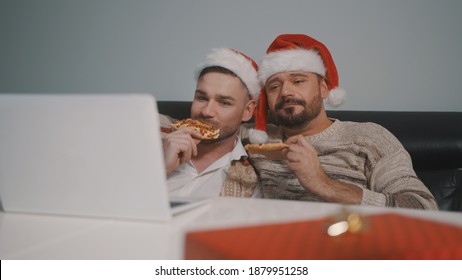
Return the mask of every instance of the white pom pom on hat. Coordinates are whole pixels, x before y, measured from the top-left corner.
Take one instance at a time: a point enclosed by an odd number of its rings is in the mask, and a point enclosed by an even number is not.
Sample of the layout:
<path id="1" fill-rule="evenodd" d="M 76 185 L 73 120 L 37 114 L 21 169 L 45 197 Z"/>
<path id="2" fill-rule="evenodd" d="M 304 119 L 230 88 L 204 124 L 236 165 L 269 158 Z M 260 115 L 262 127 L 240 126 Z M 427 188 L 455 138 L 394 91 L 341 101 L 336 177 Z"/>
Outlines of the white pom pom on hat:
<path id="1" fill-rule="evenodd" d="M 326 101 L 326 104 L 332 107 L 337 107 L 343 104 L 344 101 L 346 97 L 346 93 L 342 88 L 336 87 L 338 88 L 331 89 L 329 93 L 329 95 Z"/>

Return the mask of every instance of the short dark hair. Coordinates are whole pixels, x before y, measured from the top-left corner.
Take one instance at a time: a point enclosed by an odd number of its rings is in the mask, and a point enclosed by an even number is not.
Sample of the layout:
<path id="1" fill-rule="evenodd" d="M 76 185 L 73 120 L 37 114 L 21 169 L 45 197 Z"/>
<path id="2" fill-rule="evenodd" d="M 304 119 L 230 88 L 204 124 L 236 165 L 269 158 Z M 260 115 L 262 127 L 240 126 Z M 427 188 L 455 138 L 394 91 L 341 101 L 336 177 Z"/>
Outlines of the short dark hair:
<path id="1" fill-rule="evenodd" d="M 228 69 L 221 66 L 208 66 L 210 67 L 205 67 L 200 73 L 198 79 L 200 79 L 205 75 L 208 73 L 218 73 L 230 75 L 234 77 L 238 77 L 245 89 L 247 89 L 247 92 L 250 98 L 252 99 L 252 98 L 246 84 L 243 82 L 241 78 L 232 71 Z"/>
<path id="2" fill-rule="evenodd" d="M 198 79 L 202 78 L 205 74 L 215 72 L 213 73 L 218 73 L 227 74 L 236 77 L 238 77 L 234 72 L 228 69 L 221 66 L 211 66 L 204 68 L 200 73 Z"/>

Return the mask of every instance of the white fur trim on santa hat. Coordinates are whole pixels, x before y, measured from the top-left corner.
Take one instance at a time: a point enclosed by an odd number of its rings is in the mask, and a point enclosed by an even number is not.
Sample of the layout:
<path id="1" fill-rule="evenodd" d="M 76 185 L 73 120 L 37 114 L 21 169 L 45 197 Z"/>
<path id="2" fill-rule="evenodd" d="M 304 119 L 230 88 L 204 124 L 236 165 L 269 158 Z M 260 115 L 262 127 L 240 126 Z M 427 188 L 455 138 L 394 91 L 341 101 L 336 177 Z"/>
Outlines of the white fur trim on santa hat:
<path id="1" fill-rule="evenodd" d="M 326 100 L 326 104 L 329 106 L 333 107 L 337 107 L 344 103 L 344 102 L 346 98 L 346 93 L 343 89 L 339 88 L 335 88 L 331 90 L 330 90 L 328 98 Z"/>
<path id="2" fill-rule="evenodd" d="M 257 100 L 260 92 L 260 87 L 257 76 L 257 71 L 254 67 L 251 61 L 239 53 L 228 48 L 215 48 L 217 49 L 212 49 L 211 53 L 209 53 L 203 62 L 197 67 L 195 75 L 196 80 L 197 80 L 202 70 L 205 68 L 213 66 L 220 66 L 225 68 L 231 71 L 237 75 L 243 82 L 246 86 L 249 92 L 253 99 Z"/>
<path id="3" fill-rule="evenodd" d="M 259 80 L 261 85 L 264 86 L 268 78 L 275 74 L 280 72 L 300 70 L 318 74 L 324 77 L 326 73 L 326 70 L 322 59 L 318 52 L 312 49 L 308 50 L 304 49 L 291 49 L 287 50 L 277 51 L 266 54 L 262 59 L 258 75 Z"/>
<path id="4" fill-rule="evenodd" d="M 250 129 L 249 132 L 249 139 L 250 143 L 255 144 L 262 144 L 267 143 L 268 139 L 268 135 L 265 131 L 253 129 Z"/>

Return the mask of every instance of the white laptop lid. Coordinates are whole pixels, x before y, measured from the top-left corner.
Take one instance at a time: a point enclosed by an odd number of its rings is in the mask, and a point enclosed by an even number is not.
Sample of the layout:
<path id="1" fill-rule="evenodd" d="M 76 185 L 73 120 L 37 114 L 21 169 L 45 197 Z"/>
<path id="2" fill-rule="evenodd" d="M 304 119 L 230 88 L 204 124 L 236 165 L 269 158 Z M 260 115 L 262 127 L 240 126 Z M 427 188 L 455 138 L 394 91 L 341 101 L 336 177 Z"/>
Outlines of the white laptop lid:
<path id="1" fill-rule="evenodd" d="M 172 215 L 169 204 L 163 159 L 156 101 L 152 95 L 146 94 L 0 94 L 0 197 L 5 212 L 17 212 L 136 219 L 158 221 L 168 221 Z"/>

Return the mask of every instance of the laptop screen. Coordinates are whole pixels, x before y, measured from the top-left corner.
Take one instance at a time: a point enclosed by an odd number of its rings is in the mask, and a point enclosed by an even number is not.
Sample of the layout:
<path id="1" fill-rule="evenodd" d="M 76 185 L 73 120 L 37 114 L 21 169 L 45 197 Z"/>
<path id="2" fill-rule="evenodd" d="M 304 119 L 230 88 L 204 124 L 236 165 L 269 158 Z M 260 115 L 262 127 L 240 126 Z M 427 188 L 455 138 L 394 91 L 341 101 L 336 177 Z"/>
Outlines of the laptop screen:
<path id="1" fill-rule="evenodd" d="M 15 212 L 118 218 L 165 221 L 171 218 L 165 175 L 158 117 L 155 98 L 149 94 L 0 94 L 0 176 L 0 195 L 5 212 Z"/>

